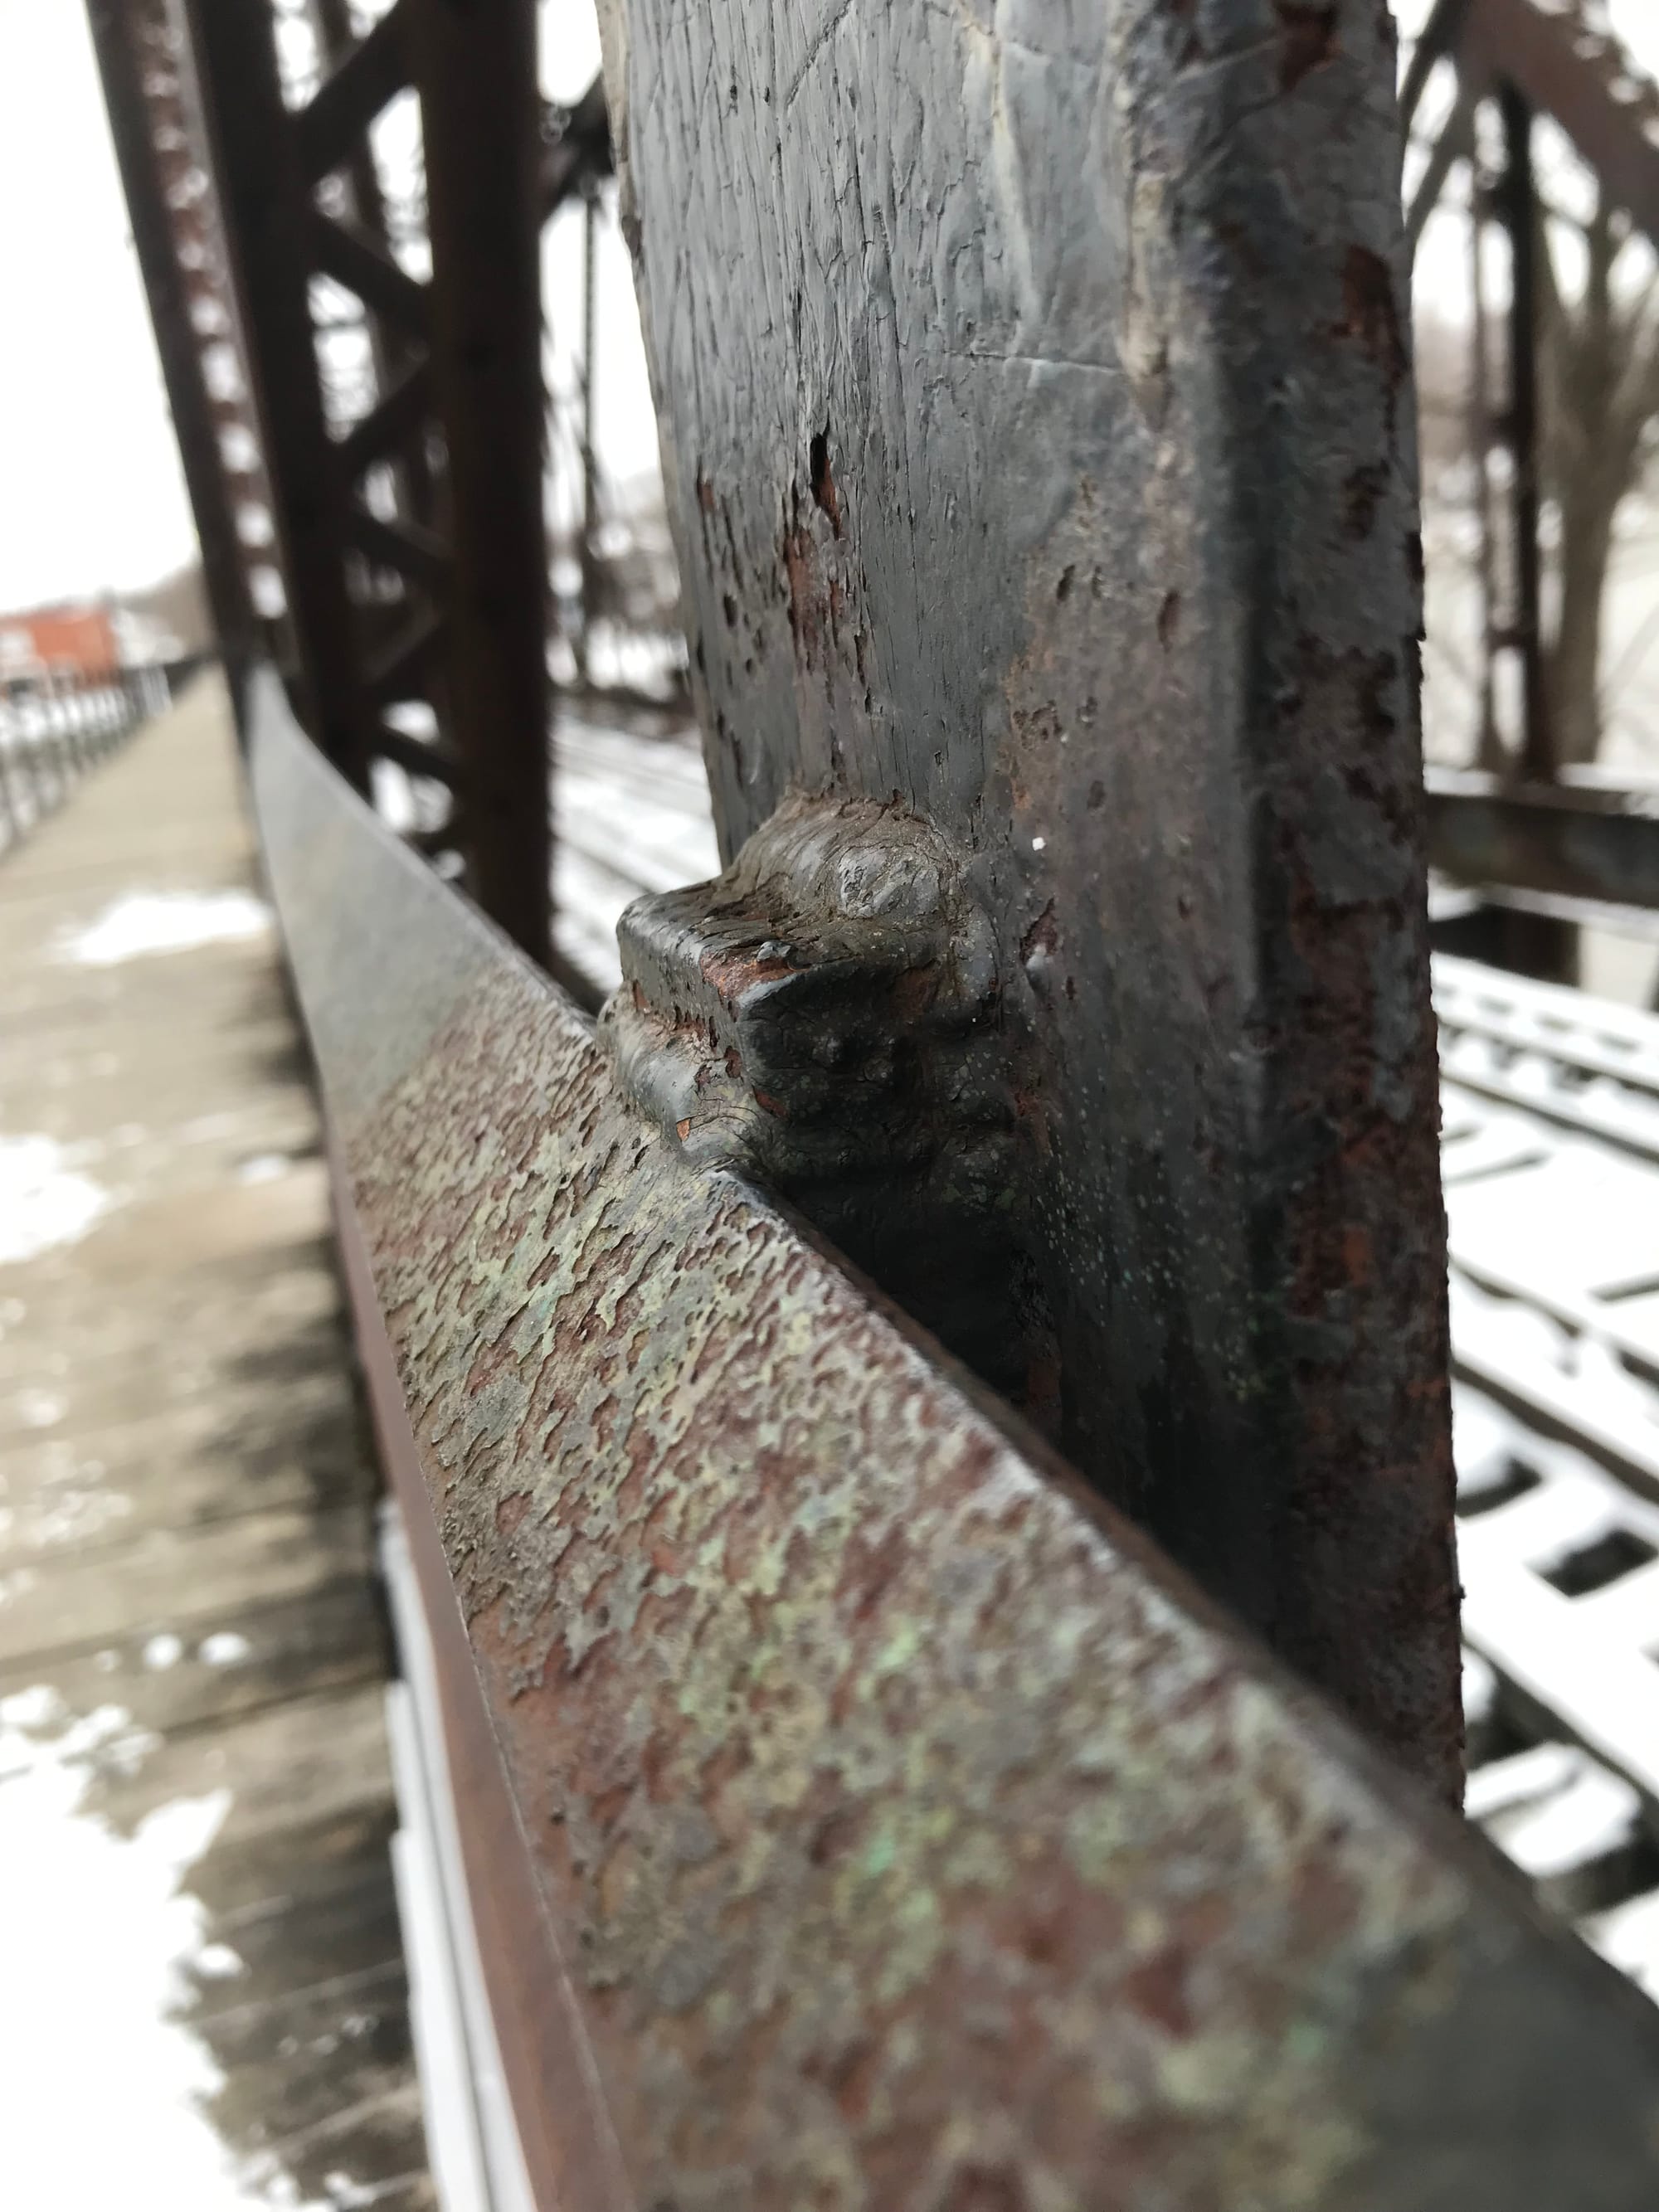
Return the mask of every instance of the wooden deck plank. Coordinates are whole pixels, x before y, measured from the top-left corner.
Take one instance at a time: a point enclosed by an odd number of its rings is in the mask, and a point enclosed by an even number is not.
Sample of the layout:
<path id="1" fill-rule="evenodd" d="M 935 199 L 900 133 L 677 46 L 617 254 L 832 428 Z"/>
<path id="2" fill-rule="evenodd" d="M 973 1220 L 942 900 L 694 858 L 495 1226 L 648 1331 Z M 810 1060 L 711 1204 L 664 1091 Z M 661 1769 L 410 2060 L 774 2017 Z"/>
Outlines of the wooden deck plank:
<path id="1" fill-rule="evenodd" d="M 132 1727 L 145 1735 L 172 1734 L 221 1722 L 284 1700 L 384 1677 L 386 1662 L 385 1630 L 377 1609 L 365 1606 L 361 1574 L 346 1571 L 276 1602 L 214 1604 L 161 1632 L 147 1626 L 110 1636 L 95 1648 L 51 1655 L 51 1684 L 70 1712 L 90 1713 L 109 1697 L 114 1681 Z M 30 1653 L 0 1664 L 0 1701 L 28 1692 L 40 1680 L 41 1655 Z"/>
<path id="2" fill-rule="evenodd" d="M 149 2041 L 195 2092 L 146 2106 L 133 2170 L 217 2164 L 223 2205 L 350 2201 L 424 2212 L 431 2198 L 388 1843 L 397 1819 L 383 1714 L 388 1646 L 373 1566 L 374 1493 L 332 1254 L 330 1203 L 307 1060 L 260 896 L 229 719 L 217 684 L 202 682 L 0 865 L 0 1862 L 30 1872 L 0 1895 L 9 1999 L 45 2022 L 8 2100 L 74 2110 L 85 2089 L 68 2021 L 109 2010 L 110 1946 L 166 1948 L 161 1991 L 143 2017 L 122 2015 L 121 2063 L 143 2073 Z M 66 2129 L 62 2199 L 93 2202 L 97 2159 Z M 97 1900 L 148 1885 L 149 1914 L 101 1921 Z M 76 955 L 94 927 L 128 957 L 92 963 Z M 159 915 L 172 949 L 134 949 Z"/>

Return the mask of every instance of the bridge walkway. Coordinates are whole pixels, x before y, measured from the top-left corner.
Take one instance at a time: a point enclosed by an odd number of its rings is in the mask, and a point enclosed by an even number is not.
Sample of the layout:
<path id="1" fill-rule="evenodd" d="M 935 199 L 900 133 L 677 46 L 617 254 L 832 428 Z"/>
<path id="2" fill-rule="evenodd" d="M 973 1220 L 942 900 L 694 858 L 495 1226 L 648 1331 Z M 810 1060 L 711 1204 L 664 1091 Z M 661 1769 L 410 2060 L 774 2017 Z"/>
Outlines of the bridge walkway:
<path id="1" fill-rule="evenodd" d="M 80 2206 L 129 2202 L 132 2175 L 148 2172 L 180 2212 L 255 2203 L 425 2212 L 431 2193 L 389 1844 L 398 1824 L 383 1708 L 389 1656 L 374 1566 L 374 1482 L 343 1316 L 318 1115 L 257 870 L 223 688 L 204 677 L 0 866 L 0 1839 L 1 2076 L 7 2083 L 8 2170 L 52 2179 L 52 2202 Z"/>

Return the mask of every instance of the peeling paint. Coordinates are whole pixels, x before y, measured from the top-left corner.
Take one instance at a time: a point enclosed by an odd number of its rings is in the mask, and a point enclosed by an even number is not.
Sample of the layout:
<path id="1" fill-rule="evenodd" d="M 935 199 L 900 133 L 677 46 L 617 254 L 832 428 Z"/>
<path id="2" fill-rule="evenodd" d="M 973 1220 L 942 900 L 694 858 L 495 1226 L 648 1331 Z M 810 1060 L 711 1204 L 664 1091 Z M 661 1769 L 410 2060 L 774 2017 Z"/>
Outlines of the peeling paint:
<path id="1" fill-rule="evenodd" d="M 433 1504 L 530 1862 L 575 1995 L 582 2050 L 637 2205 L 690 2212 L 1004 2204 L 1059 2212 L 1429 2212 L 1453 2200 L 1475 2212 L 1637 2212 L 1659 2146 L 1659 2022 L 1564 1933 L 1547 1930 L 1479 1851 L 1223 1624 L 1131 1528 L 961 1390 L 840 1267 L 732 1176 L 701 1172 L 622 1096 L 590 1026 L 376 827 L 295 732 L 266 716 L 253 768 L 268 854 Z M 375 917 L 375 962 L 342 928 L 333 882 Z"/>

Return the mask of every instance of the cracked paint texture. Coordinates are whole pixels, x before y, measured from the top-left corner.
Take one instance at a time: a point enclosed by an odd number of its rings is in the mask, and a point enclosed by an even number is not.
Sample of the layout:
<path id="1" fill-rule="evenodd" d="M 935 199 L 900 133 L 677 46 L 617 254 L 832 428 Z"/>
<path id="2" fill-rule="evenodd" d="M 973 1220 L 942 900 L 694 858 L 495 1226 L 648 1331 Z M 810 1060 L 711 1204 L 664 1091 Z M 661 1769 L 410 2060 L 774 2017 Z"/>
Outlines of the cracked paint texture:
<path id="1" fill-rule="evenodd" d="M 574 1988 L 581 2038 L 620 2168 L 614 2203 L 661 2212 L 1637 2212 L 1659 2146 L 1659 2057 L 1651 2009 L 1562 1930 L 1545 1927 L 1496 1867 L 1239 1639 L 1111 1509 L 970 1399 L 823 1252 L 737 1180 L 701 1173 L 625 1100 L 588 1024 L 369 817 L 265 701 L 253 768 L 273 880 L 433 1505 L 544 1910 Z"/>

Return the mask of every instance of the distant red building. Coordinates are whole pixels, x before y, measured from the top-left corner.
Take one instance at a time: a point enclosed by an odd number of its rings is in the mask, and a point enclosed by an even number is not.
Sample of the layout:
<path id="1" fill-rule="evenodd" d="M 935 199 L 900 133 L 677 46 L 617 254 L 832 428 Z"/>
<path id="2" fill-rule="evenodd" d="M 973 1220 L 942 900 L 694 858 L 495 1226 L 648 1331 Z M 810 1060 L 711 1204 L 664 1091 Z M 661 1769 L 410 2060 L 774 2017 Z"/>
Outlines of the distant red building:
<path id="1" fill-rule="evenodd" d="M 46 676 L 88 677 L 109 673 L 119 666 L 120 656 L 110 612 L 100 605 L 47 608 L 13 616 L 0 616 L 0 681 L 40 678 Z"/>

